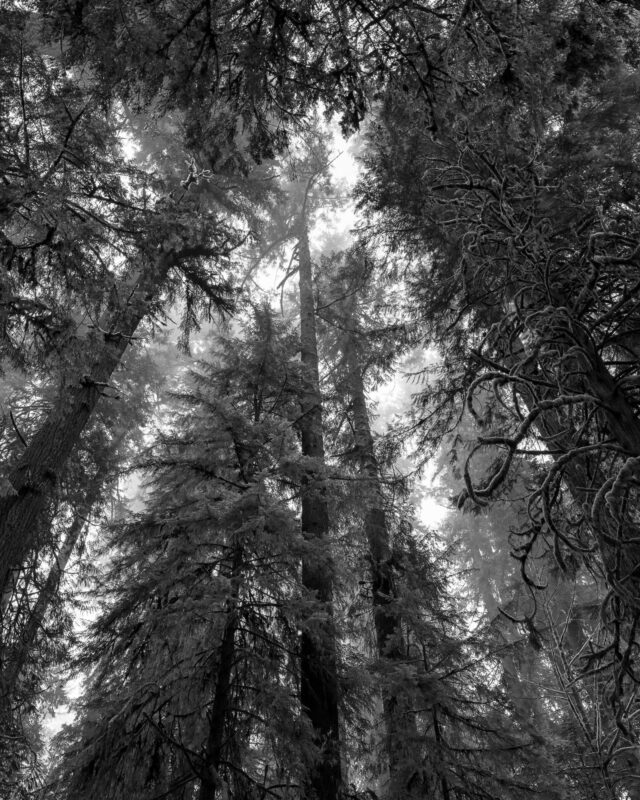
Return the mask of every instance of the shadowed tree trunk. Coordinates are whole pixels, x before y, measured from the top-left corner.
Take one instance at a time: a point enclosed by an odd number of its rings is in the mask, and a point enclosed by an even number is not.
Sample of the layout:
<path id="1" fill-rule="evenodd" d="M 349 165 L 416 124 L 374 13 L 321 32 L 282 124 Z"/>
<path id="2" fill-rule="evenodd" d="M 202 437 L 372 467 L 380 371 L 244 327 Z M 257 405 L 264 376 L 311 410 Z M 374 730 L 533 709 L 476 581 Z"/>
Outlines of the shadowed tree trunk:
<path id="1" fill-rule="evenodd" d="M 369 549 L 376 644 L 380 661 L 400 665 L 406 662 L 401 613 L 397 606 L 398 595 L 394 583 L 391 564 L 392 556 L 383 497 L 381 488 L 379 465 L 376 458 L 367 407 L 363 379 L 353 337 L 350 333 L 346 344 L 348 377 L 353 417 L 354 436 L 359 466 L 363 477 L 362 492 L 367 510 L 365 516 L 365 531 Z M 414 778 L 419 775 L 423 760 L 410 689 L 400 688 L 399 685 L 383 688 L 383 704 L 386 732 L 386 748 L 389 762 L 390 800 L 400 800 L 425 796 L 423 782 Z"/>
<path id="2" fill-rule="evenodd" d="M 312 276 L 312 265 L 308 240 L 307 223 L 303 209 L 300 220 L 299 242 L 299 276 L 301 355 L 303 382 L 301 402 L 302 412 L 299 424 L 303 457 L 315 460 L 315 465 L 307 470 L 302 482 L 302 532 L 310 548 L 302 563 L 302 585 L 315 595 L 324 615 L 322 623 L 303 627 L 300 649 L 301 703 L 313 727 L 315 741 L 320 750 L 320 756 L 309 777 L 309 788 L 318 800 L 337 800 L 341 785 L 341 771 L 339 737 L 338 690 L 335 638 L 332 610 L 333 580 L 331 557 L 328 553 L 329 518 L 326 497 L 316 469 L 324 462 L 324 445 L 322 427 L 322 404 L 320 392 L 315 312 Z"/>
<path id="3" fill-rule="evenodd" d="M 74 518 L 54 562 L 40 591 L 36 602 L 30 614 L 15 651 L 11 653 L 9 662 L 6 666 L 6 673 L 2 677 L 3 692 L 10 696 L 12 695 L 17 681 L 33 649 L 38 632 L 41 628 L 48 609 L 53 599 L 71 556 L 88 522 L 87 518 L 100 498 L 104 482 L 102 473 L 95 477 L 85 501 L 74 513 Z"/>
<path id="4" fill-rule="evenodd" d="M 128 284 L 128 290 L 114 311 L 101 320 L 99 335 L 101 340 L 93 361 L 82 375 L 65 386 L 57 403 L 30 442 L 7 478 L 13 491 L 0 499 L 0 589 L 5 590 L 13 571 L 22 567 L 28 554 L 38 543 L 38 522 L 56 488 L 60 474 L 87 424 L 104 389 L 108 384 L 138 326 L 146 314 L 150 304 L 177 258 L 176 253 L 162 253 L 157 263 Z"/>
<path id="5" fill-rule="evenodd" d="M 215 800 L 217 791 L 222 787 L 222 782 L 218 774 L 222 758 L 227 718 L 231 702 L 231 681 L 236 653 L 235 648 L 235 636 L 238 624 L 238 615 L 237 604 L 240 586 L 243 560 L 242 548 L 236 544 L 231 567 L 230 580 L 231 587 L 227 611 L 227 618 L 219 650 L 219 657 L 213 703 L 207 715 L 209 729 L 205 753 L 205 773 L 202 777 L 198 800 Z"/>
<path id="6" fill-rule="evenodd" d="M 18 642 L 15 646 L 6 649 L 0 641 L 0 721 L 7 733 L 15 731 L 18 736 L 18 730 L 15 726 L 16 707 L 21 702 L 16 700 L 16 692 L 21 674 L 28 663 L 48 609 L 57 590 L 61 578 L 78 541 L 87 523 L 86 517 L 98 499 L 102 485 L 101 480 L 99 486 L 78 511 L 45 581 Z M 19 765 L 15 763 L 13 775 L 17 770 Z M 0 742 L 0 759 L 3 747 Z"/>
<path id="7" fill-rule="evenodd" d="M 628 502 L 630 491 L 632 501 L 640 472 L 640 420 L 615 376 L 611 373 L 586 332 L 577 324 L 568 332 L 562 326 L 556 330 L 563 353 L 576 352 L 566 363 L 567 370 L 572 367 L 566 384 L 552 389 L 536 357 L 518 336 L 518 356 L 524 368 L 516 371 L 519 376 L 518 393 L 529 410 L 530 426 L 548 450 L 554 461 L 554 466 L 576 504 L 583 512 L 600 554 L 608 582 L 615 596 L 634 616 L 640 609 L 640 527 Z M 592 408 L 601 427 L 603 441 L 588 440 L 578 430 L 571 412 L 574 403 L 579 401 Z M 619 448 L 615 455 L 619 462 L 621 455 L 625 463 L 616 465 L 614 476 L 605 475 L 608 440 Z M 546 522 L 551 513 L 550 503 L 542 497 L 542 509 Z"/>

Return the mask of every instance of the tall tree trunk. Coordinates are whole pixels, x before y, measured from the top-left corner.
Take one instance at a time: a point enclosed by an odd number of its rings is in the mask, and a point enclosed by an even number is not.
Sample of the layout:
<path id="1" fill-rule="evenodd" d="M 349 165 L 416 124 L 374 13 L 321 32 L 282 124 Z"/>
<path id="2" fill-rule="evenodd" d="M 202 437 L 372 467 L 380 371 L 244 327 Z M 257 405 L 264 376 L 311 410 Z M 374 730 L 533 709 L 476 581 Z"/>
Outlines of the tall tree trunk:
<path id="1" fill-rule="evenodd" d="M 47 578 L 38 595 L 36 602 L 25 626 L 16 649 L 11 655 L 4 674 L 0 678 L 3 694 L 11 696 L 15 689 L 17 681 L 33 649 L 38 632 L 41 628 L 47 611 L 54 597 L 64 571 L 80 537 L 87 524 L 87 518 L 100 496 L 103 484 L 103 479 L 101 474 L 94 479 L 94 483 L 85 501 L 75 514 L 64 541 L 48 574 Z"/>
<path id="2" fill-rule="evenodd" d="M 101 321 L 99 335 L 101 339 L 96 356 L 83 375 L 64 387 L 58 402 L 33 438 L 8 477 L 13 492 L 0 498 L 0 592 L 9 584 L 12 572 L 23 565 L 28 554 L 38 544 L 38 521 L 57 485 L 58 478 L 93 412 L 103 389 L 108 383 L 159 288 L 177 259 L 176 253 L 162 253 L 156 263 L 131 282 L 126 296 L 120 299 L 115 309 Z"/>
<path id="3" fill-rule="evenodd" d="M 302 482 L 302 532 L 310 548 L 302 563 L 302 581 L 304 588 L 315 594 L 325 618 L 321 624 L 303 628 L 300 648 L 301 704 L 311 723 L 321 756 L 311 770 L 308 787 L 317 800 L 337 800 L 341 785 L 341 773 L 339 733 L 338 694 L 335 636 L 332 608 L 333 590 L 333 570 L 328 548 L 329 520 L 326 496 L 315 467 L 308 470 Z M 301 348 L 303 383 L 301 402 L 302 412 L 299 424 L 302 454 L 320 466 L 324 460 L 324 445 L 322 427 L 322 403 L 320 394 L 315 309 L 307 223 L 303 212 L 300 220 L 299 243 L 299 277 Z"/>
<path id="4" fill-rule="evenodd" d="M 0 722 L 10 730 L 15 730 L 19 736 L 19 726 L 15 727 L 15 717 L 16 693 L 19 679 L 36 645 L 37 636 L 65 569 L 86 524 L 86 519 L 100 497 L 107 472 L 107 468 L 105 464 L 94 477 L 83 502 L 74 513 L 74 518 L 44 584 L 40 590 L 37 599 L 17 642 L 6 644 L 3 637 L 0 638 Z M 2 606 L 3 617 L 10 608 L 10 600 Z M 10 596 L 11 592 L 7 584 L 6 596 Z"/>
<path id="5" fill-rule="evenodd" d="M 228 602 L 227 618 L 219 651 L 219 657 L 213 703 L 207 715 L 209 726 L 205 755 L 205 774 L 201 778 L 199 800 L 215 800 L 217 791 L 222 787 L 222 782 L 218 774 L 222 758 L 225 729 L 230 701 L 231 680 L 235 656 L 235 636 L 238 624 L 237 608 L 243 560 L 242 548 L 237 545 L 234 550 L 230 579 L 231 590 Z"/>
<path id="6" fill-rule="evenodd" d="M 368 543 L 371 569 L 372 595 L 377 652 L 380 660 L 399 665 L 406 662 L 401 614 L 398 610 L 395 602 L 398 598 L 391 567 L 392 556 L 378 464 L 375 453 L 366 401 L 363 379 L 353 337 L 350 333 L 346 346 L 348 376 L 353 414 L 354 437 L 360 469 L 363 476 L 362 493 L 367 509 L 365 516 L 365 531 Z M 421 780 L 417 780 L 423 760 L 410 687 L 401 688 L 399 680 L 394 688 L 383 688 L 383 707 L 386 731 L 386 747 L 389 764 L 390 787 L 389 800 L 400 800 L 424 796 L 424 787 Z"/>

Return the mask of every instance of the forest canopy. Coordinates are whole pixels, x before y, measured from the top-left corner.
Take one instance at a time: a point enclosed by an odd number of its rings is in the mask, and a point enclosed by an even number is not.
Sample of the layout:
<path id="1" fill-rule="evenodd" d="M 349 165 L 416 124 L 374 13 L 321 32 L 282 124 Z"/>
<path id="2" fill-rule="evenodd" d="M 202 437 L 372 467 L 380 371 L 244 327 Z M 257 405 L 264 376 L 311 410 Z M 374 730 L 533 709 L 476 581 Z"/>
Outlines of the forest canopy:
<path id="1" fill-rule="evenodd" d="M 103 0 L 7 0 L 0 13 L 0 800 L 419 800 L 637 800 L 640 796 L 639 655 L 640 582 L 640 4 L 634 0 Z"/>

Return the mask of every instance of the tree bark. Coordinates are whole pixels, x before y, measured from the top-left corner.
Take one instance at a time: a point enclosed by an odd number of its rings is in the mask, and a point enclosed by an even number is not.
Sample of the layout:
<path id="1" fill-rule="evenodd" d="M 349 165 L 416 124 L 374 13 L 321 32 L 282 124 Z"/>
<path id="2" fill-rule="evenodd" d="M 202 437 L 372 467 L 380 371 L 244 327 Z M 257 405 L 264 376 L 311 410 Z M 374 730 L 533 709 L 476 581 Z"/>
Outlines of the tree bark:
<path id="1" fill-rule="evenodd" d="M 401 614 L 395 605 L 398 595 L 393 579 L 391 563 L 392 557 L 383 495 L 380 480 L 380 470 L 375 453 L 366 401 L 363 379 L 353 336 L 349 335 L 346 346 L 349 384 L 353 414 L 354 437 L 360 469 L 363 476 L 362 493 L 367 508 L 364 525 L 369 549 L 376 644 L 380 661 L 399 665 L 406 662 Z M 384 687 L 382 693 L 390 783 L 389 800 L 402 800 L 424 796 L 423 782 L 415 779 L 423 762 L 411 691 L 395 687 Z"/>
<path id="2" fill-rule="evenodd" d="M 609 492 L 595 504 L 596 496 L 614 485 L 602 471 L 600 456 L 594 452 L 581 452 L 578 447 L 579 436 L 570 417 L 565 417 L 561 407 L 552 407 L 540 413 L 533 423 L 533 428 L 561 469 L 562 478 L 577 506 L 581 508 L 594 536 L 611 589 L 618 598 L 636 614 L 640 609 L 640 527 L 625 510 L 623 501 Z M 588 335 L 580 326 L 576 324 L 570 332 L 560 331 L 563 353 L 573 349 L 578 352 L 572 359 L 571 379 L 566 386 L 547 390 L 540 397 L 533 387 L 520 393 L 526 404 L 532 411 L 540 401 L 556 400 L 563 391 L 570 394 L 587 392 L 593 396 L 597 416 L 613 441 L 621 447 L 629 458 L 624 468 L 636 482 L 640 471 L 640 421 L 615 377 L 610 372 Z M 522 377 L 535 381 L 540 377 L 535 361 L 530 363 Z M 519 347 L 528 360 L 528 349 L 520 339 Z"/>
<path id="3" fill-rule="evenodd" d="M 571 336 L 579 347 L 582 355 L 584 374 L 583 379 L 588 390 L 592 393 L 599 403 L 599 414 L 612 436 L 627 452 L 631 456 L 640 457 L 640 420 L 614 376 L 610 372 L 588 335 L 577 326 L 571 331 Z"/>
<path id="4" fill-rule="evenodd" d="M 102 340 L 94 361 L 83 375 L 64 387 L 59 400 L 29 444 L 8 477 L 13 490 L 11 494 L 0 498 L 0 591 L 7 587 L 12 572 L 22 566 L 28 554 L 38 544 L 38 521 L 57 485 L 58 478 L 92 414 L 104 388 L 108 383 L 159 288 L 177 259 L 176 253 L 161 253 L 156 264 L 148 268 L 129 284 L 128 296 L 120 301 L 113 312 L 101 321 L 99 335 Z"/>
<path id="5" fill-rule="evenodd" d="M 302 629 L 300 651 L 301 704 L 311 723 L 320 755 L 308 779 L 310 794 L 317 800 L 337 800 L 342 782 L 340 760 L 337 661 L 332 608 L 333 590 L 333 573 L 331 559 L 328 553 L 329 517 L 326 497 L 317 470 L 324 461 L 324 444 L 322 428 L 322 402 L 320 393 L 315 311 L 311 260 L 306 219 L 303 212 L 300 219 L 299 243 L 299 276 L 301 351 L 303 382 L 301 401 L 302 412 L 299 424 L 302 455 L 315 461 L 302 479 L 301 520 L 303 535 L 310 548 L 302 563 L 302 581 L 304 588 L 315 595 L 324 619 L 320 624 Z"/>
<path id="6" fill-rule="evenodd" d="M 39 593 L 38 598 L 22 633 L 18 647 L 11 655 L 9 663 L 5 665 L 6 673 L 0 679 L 3 693 L 11 696 L 15 689 L 16 683 L 33 649 L 36 638 L 69 560 L 87 523 L 87 517 L 99 499 L 103 484 L 102 476 L 97 476 L 93 486 L 84 503 L 77 511 L 63 543 L 49 572 L 46 580 Z"/>

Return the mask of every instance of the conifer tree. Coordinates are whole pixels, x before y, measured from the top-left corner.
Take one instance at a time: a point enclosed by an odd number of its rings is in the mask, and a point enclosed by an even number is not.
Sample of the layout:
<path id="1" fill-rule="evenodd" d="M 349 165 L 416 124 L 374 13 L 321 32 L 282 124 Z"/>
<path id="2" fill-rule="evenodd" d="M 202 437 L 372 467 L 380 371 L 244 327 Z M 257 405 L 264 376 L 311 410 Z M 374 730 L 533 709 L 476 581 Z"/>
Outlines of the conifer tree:
<path id="1" fill-rule="evenodd" d="M 329 546 L 329 515 L 326 496 L 322 484 L 322 470 L 324 466 L 324 439 L 322 423 L 322 401 L 319 376 L 315 301 L 313 289 L 313 268 L 309 245 L 306 200 L 313 183 L 313 176 L 308 182 L 298 224 L 298 259 L 300 310 L 300 337 L 302 376 L 301 413 L 299 423 L 302 456 L 309 459 L 308 474 L 303 478 L 301 504 L 301 521 L 303 535 L 310 545 L 302 564 L 302 585 L 316 595 L 324 610 L 325 620 L 311 627 L 307 624 L 303 630 L 301 644 L 301 702 L 309 717 L 322 753 L 321 761 L 314 770 L 311 785 L 316 797 L 337 800 L 341 787 L 338 703 L 338 687 L 332 605 L 333 593 L 333 572 L 331 555 L 326 551 Z"/>
<path id="2" fill-rule="evenodd" d="M 555 560 L 550 545 L 539 540 L 526 562 L 536 564 L 527 584 L 520 575 L 522 564 L 518 532 L 527 521 L 526 499 L 540 466 L 522 457 L 511 479 L 488 507 L 480 509 L 453 507 L 444 525 L 450 539 L 457 542 L 453 556 L 470 576 L 464 594 L 467 605 L 476 611 L 478 627 L 485 629 L 489 645 L 500 659 L 503 684 L 517 715 L 545 744 L 546 756 L 567 778 L 567 784 L 581 795 L 596 797 L 634 790 L 634 756 L 626 733 L 615 729 L 609 709 L 601 694 L 605 682 L 600 673 L 581 676 L 586 653 L 603 635 L 598 611 L 606 594 L 601 575 L 589 570 L 574 555 L 564 573 Z M 475 424 L 466 414 L 455 430 L 444 442 L 439 455 L 442 501 L 457 500 L 462 483 L 461 466 L 475 443 Z M 501 409 L 490 409 L 496 423 Z M 492 406 L 490 395 L 486 397 L 487 406 Z"/>
<path id="3" fill-rule="evenodd" d="M 311 798 L 338 798 L 342 786 L 337 651 L 333 609 L 334 564 L 331 551 L 331 527 L 327 496 L 322 394 L 320 382 L 313 264 L 309 239 L 309 232 L 313 216 L 332 193 L 328 176 L 329 154 L 319 120 L 314 118 L 283 160 L 282 197 L 280 207 L 273 208 L 264 235 L 263 251 L 267 253 L 284 249 L 288 243 L 293 242 L 292 262 L 282 284 L 294 273 L 298 273 L 298 297 L 296 305 L 300 320 L 301 380 L 299 390 L 300 411 L 296 424 L 300 437 L 302 459 L 306 466 L 301 475 L 301 527 L 308 548 L 302 559 L 302 585 L 319 604 L 307 620 L 302 620 L 300 653 L 301 704 L 312 726 L 320 756 L 312 771 L 306 790 Z"/>
<path id="4" fill-rule="evenodd" d="M 365 389 L 366 370 L 384 374 L 394 356 L 399 352 L 398 329 L 393 323 L 387 329 L 367 330 L 362 324 L 365 308 L 372 305 L 373 260 L 365 248 L 357 247 L 322 261 L 320 317 L 324 320 L 324 348 L 331 357 L 333 382 L 346 410 L 352 432 L 353 449 L 349 449 L 349 460 L 355 463 L 358 473 L 355 479 L 364 517 L 364 530 L 369 552 L 371 591 L 377 655 L 384 680 L 383 691 L 384 724 L 386 728 L 385 743 L 390 779 L 388 793 L 390 798 L 419 797 L 424 790 L 420 768 L 423 758 L 415 718 L 415 688 L 404 676 L 408 666 L 404 628 L 398 594 L 390 532 L 387 519 L 387 503 L 383 491 L 381 470 L 375 450 Z"/>
<path id="5" fill-rule="evenodd" d="M 348 68 L 332 69 L 334 55 L 323 50 L 330 13 L 315 21 L 314 16 L 261 3 L 229 3 L 210 14 L 207 4 L 168 4 L 161 14 L 148 13 L 145 5 L 108 3 L 96 10 L 81 2 L 71 10 L 66 3 L 34 4 L 11 15 L 16 41 L 9 34 L 9 54 L 18 57 L 18 67 L 6 70 L 13 116 L 22 121 L 3 143 L 2 158 L 9 176 L 2 200 L 3 249 L 37 285 L 43 275 L 57 287 L 56 272 L 49 269 L 52 256 L 57 257 L 57 237 L 70 215 L 75 224 L 68 245 L 80 253 L 74 283 L 92 287 L 90 335 L 80 337 L 83 346 L 56 405 L 7 475 L 8 488 L 0 499 L 0 586 L 6 586 L 11 570 L 21 567 L 33 545 L 32 531 L 55 492 L 59 470 L 73 452 L 98 400 L 143 319 L 157 312 L 168 282 L 182 274 L 190 288 L 188 292 L 225 306 L 229 299 L 224 260 L 245 236 L 248 204 L 236 188 L 262 159 L 272 157 L 286 144 L 287 130 L 322 94 L 357 124 L 363 110 L 362 94 Z M 61 302 L 52 307 L 51 297 L 23 297 L 9 283 L 7 310 L 32 327 L 42 323 L 59 333 L 58 310 L 62 307 L 64 328 L 74 297 L 63 284 Z M 153 151 L 146 170 L 129 169 L 113 156 L 119 135 L 143 138 Z M 93 107 L 107 111 L 97 117 L 108 143 L 106 190 L 93 176 L 100 162 L 93 126 L 75 143 L 76 128 Z M 12 229 L 23 214 L 35 228 L 52 213 L 51 197 L 61 188 L 63 212 L 45 226 L 44 239 L 26 244 Z M 76 167 L 81 200 L 68 193 L 66 162 Z M 47 132 L 42 163 L 36 163 L 31 134 Z M 96 285 L 92 286 L 91 258 L 103 267 Z M 309 46 L 311 25 L 317 26 L 320 46 Z M 26 80 L 30 57 L 35 64 L 31 85 Z M 349 41 L 340 54 L 353 62 Z M 164 128 L 165 135 L 155 139 L 148 132 Z M 27 262 L 14 252 L 27 248 Z M 66 101 L 73 94 L 74 108 Z"/>
<path id="6" fill-rule="evenodd" d="M 334 513 L 338 524 L 347 524 L 360 549 L 360 570 L 366 563 L 374 649 L 368 665 L 382 694 L 382 720 L 387 732 L 378 751 L 389 767 L 389 779 L 378 783 L 382 796 L 396 799 L 427 794 L 437 798 L 497 796 L 514 796 L 524 791 L 547 797 L 571 796 L 573 782 L 564 776 L 561 790 L 539 776 L 560 765 L 546 750 L 535 726 L 498 679 L 504 642 L 497 649 L 491 631 L 478 630 L 471 635 L 451 596 L 445 565 L 453 569 L 457 559 L 454 547 L 439 552 L 439 535 L 410 524 L 414 511 L 398 498 L 401 485 L 383 477 L 372 436 L 363 385 L 382 379 L 398 354 L 398 341 L 413 342 L 404 322 L 398 321 L 393 289 L 371 281 L 381 267 L 365 248 L 358 246 L 323 259 L 318 286 L 320 315 L 324 322 L 321 341 L 333 387 L 329 401 L 331 437 L 336 439 L 332 455 L 340 459 L 346 483 L 351 485 L 342 515 Z M 510 761 L 510 749 L 518 751 L 518 762 Z M 485 753 L 482 765 L 474 754 Z"/>
<path id="7" fill-rule="evenodd" d="M 88 528 L 105 515 L 117 499 L 120 472 L 140 443 L 139 430 L 150 412 L 149 391 L 157 377 L 144 352 L 131 353 L 128 362 L 129 371 L 119 374 L 116 390 L 129 390 L 138 402 L 123 421 L 117 396 L 105 399 L 95 421 L 85 433 L 79 449 L 63 473 L 56 502 L 40 520 L 35 534 L 38 544 L 21 570 L 12 571 L 11 580 L 3 596 L 0 659 L 0 684 L 2 688 L 3 735 L 0 739 L 0 761 L 3 765 L 3 791 L 9 795 L 25 776 L 26 767 L 40 750 L 39 729 L 42 719 L 50 711 L 48 695 L 55 697 L 56 672 L 67 664 L 74 636 L 72 618 L 80 608 L 73 595 L 78 585 L 75 580 L 65 581 L 66 568 L 71 564 L 75 575 L 88 573 L 83 563 L 84 543 Z M 23 447 L 20 436 L 27 437 L 40 420 L 33 411 L 37 392 L 34 386 L 27 399 L 19 397 L 22 392 L 9 393 L 5 398 L 17 415 L 22 427 L 15 432 L 15 442 L 7 442 L 7 450 Z M 22 407 L 27 413 L 17 414 Z"/>
<path id="8" fill-rule="evenodd" d="M 99 790 L 107 797 L 153 797 L 164 791 L 178 797 L 250 797 L 259 789 L 287 798 L 318 755 L 299 720 L 297 655 L 301 597 L 297 563 L 303 548 L 289 499 L 286 465 L 298 459 L 291 425 L 298 375 L 288 374 L 294 340 L 282 332 L 268 309 L 256 309 L 251 337 L 227 341 L 213 362 L 200 364 L 178 397 L 185 411 L 172 430 L 161 435 L 142 464 L 151 476 L 146 513 L 115 530 L 109 604 L 95 625 L 86 658 L 96 666 L 78 728 L 76 752 L 70 751 L 60 778 L 69 797 L 84 798 Z"/>
<path id="9" fill-rule="evenodd" d="M 442 52 L 449 89 L 441 92 L 434 79 L 432 104 L 414 105 L 398 81 L 389 84 L 378 128 L 372 130 L 368 175 L 363 185 L 363 199 L 387 221 L 387 241 L 417 258 L 429 252 L 429 262 L 414 273 L 414 301 L 428 333 L 444 352 L 445 376 L 425 393 L 424 446 L 430 449 L 454 423 L 464 404 L 486 426 L 464 468 L 466 498 L 482 507 L 508 479 L 520 453 L 526 453 L 536 439 L 553 456 L 554 465 L 531 492 L 529 533 L 522 532 L 522 555 L 534 551 L 536 538 L 552 537 L 560 564 L 595 547 L 612 593 L 606 603 L 611 643 L 599 651 L 613 674 L 614 702 L 622 710 L 626 693 L 634 697 L 634 681 L 612 652 L 634 647 L 637 606 L 637 521 L 634 514 L 638 419 L 635 388 L 636 266 L 636 131 L 626 117 L 635 81 L 637 16 L 612 4 L 587 3 L 553 8 L 533 2 L 509 11 L 498 4 L 483 4 L 460 21 L 460 37 Z M 493 392 L 497 405 L 508 411 L 499 428 L 481 417 L 483 393 Z M 478 466 L 496 446 L 500 451 L 484 473 Z M 596 149 L 585 159 L 588 142 Z"/>
<path id="10" fill-rule="evenodd" d="M 0 794 L 30 793 L 47 670 L 69 658 L 64 566 L 82 544 L 83 517 L 103 503 L 142 421 L 144 389 L 118 375 L 124 357 L 178 299 L 184 343 L 203 317 L 233 308 L 232 273 L 251 245 L 292 256 L 287 277 L 299 273 L 300 338 L 296 341 L 266 306 L 239 313 L 234 344 L 216 338 L 216 350 L 166 406 L 183 408 L 139 462 L 149 479 L 146 511 L 113 529 L 104 604 L 78 668 L 94 670 L 78 724 L 60 740 L 67 754 L 48 795 L 125 797 L 339 799 L 373 792 L 370 759 L 383 750 L 390 777 L 374 787 L 385 798 L 626 800 L 638 792 L 637 622 L 640 617 L 638 223 L 637 0 L 455 0 L 451 2 L 194 0 L 76 2 L 10 3 L 0 28 L 0 428 Z M 360 196 L 370 253 L 379 244 L 401 262 L 392 279 L 406 279 L 407 302 L 378 303 L 391 278 L 363 248 L 318 260 L 310 243 L 317 212 L 328 199 L 328 154 L 312 116 L 319 103 L 349 132 L 369 114 Z M 376 441 L 366 395 L 409 343 L 436 347 L 443 359 L 399 435 Z M 412 481 L 389 479 L 394 456 L 403 451 L 418 470 L 452 432 L 460 546 L 421 526 L 411 505 Z M 108 412 L 108 398 L 119 385 L 122 414 Z M 421 437 L 417 453 L 406 450 L 415 432 Z"/>

